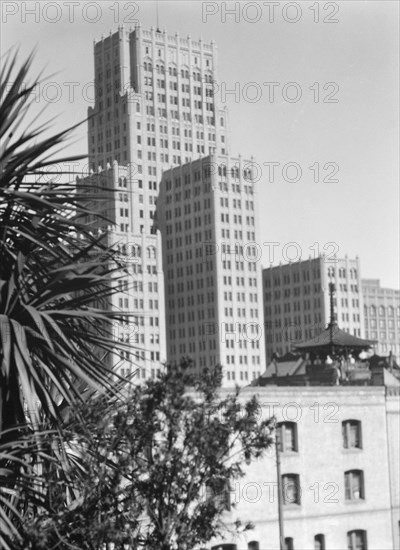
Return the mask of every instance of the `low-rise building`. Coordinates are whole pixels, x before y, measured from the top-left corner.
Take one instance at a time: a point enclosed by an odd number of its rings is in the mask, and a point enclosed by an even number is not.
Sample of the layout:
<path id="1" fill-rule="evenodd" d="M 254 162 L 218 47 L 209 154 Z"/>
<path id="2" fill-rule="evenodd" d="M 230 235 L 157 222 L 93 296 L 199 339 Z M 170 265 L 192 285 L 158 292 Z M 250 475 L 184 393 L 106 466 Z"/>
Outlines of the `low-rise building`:
<path id="1" fill-rule="evenodd" d="M 257 394 L 261 405 L 262 418 L 276 417 L 278 424 L 279 443 L 276 450 L 273 446 L 263 458 L 249 465 L 244 478 L 230 484 L 231 509 L 225 512 L 225 520 L 228 524 L 238 518 L 245 524 L 249 521 L 255 526 L 238 537 L 230 535 L 213 543 L 212 550 L 276 550 L 280 548 L 277 458 L 279 454 L 284 548 L 295 550 L 329 549 L 334 550 L 398 550 L 400 546 L 399 534 L 400 516 L 400 455 L 399 450 L 400 386 L 396 379 L 391 387 L 380 386 L 280 387 L 248 387 L 241 392 L 243 401 Z"/>

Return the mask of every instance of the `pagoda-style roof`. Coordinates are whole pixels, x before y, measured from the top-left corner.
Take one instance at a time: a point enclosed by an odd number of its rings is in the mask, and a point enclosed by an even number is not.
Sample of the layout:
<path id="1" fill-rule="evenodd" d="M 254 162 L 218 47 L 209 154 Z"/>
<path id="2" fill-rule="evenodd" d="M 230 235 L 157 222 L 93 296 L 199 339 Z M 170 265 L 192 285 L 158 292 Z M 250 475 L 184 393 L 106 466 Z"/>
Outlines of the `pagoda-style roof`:
<path id="1" fill-rule="evenodd" d="M 372 340 L 361 339 L 342 330 L 335 323 L 327 325 L 329 326 L 318 335 L 311 339 L 295 345 L 294 348 L 297 350 L 315 352 L 319 350 L 323 351 L 334 352 L 345 349 L 349 351 L 354 350 L 360 351 L 369 349 L 376 342 Z"/>

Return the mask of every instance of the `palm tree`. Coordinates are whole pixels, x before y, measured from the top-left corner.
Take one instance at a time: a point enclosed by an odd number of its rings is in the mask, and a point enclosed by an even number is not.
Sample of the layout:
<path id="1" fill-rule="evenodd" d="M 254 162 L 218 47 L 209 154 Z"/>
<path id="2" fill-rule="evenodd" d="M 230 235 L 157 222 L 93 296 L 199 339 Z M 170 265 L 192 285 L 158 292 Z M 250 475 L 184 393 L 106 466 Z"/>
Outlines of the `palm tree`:
<path id="1" fill-rule="evenodd" d="M 51 173 L 51 165 L 66 163 L 81 157 L 54 158 L 75 126 L 45 138 L 51 125 L 36 123 L 27 127 L 26 117 L 32 105 L 31 93 L 39 81 L 34 78 L 28 86 L 32 55 L 17 69 L 17 54 L 8 53 L 3 64 L 3 72 L 0 78 L 0 229 L 1 233 L 0 246 L 0 483 L 4 490 L 0 489 L 0 521 L 4 522 L 5 530 L 0 531 L 0 547 L 11 548 L 14 540 L 21 540 L 24 510 L 21 504 L 23 497 L 35 505 L 43 505 L 45 497 L 36 465 L 33 476 L 32 465 L 40 463 L 42 470 L 50 459 L 60 467 L 64 464 L 60 454 L 63 438 L 63 411 L 81 398 L 86 388 L 101 390 L 111 388 L 112 375 L 105 357 L 115 351 L 115 342 L 112 335 L 112 323 L 121 319 L 121 314 L 110 309 L 110 298 L 117 290 L 116 282 L 122 270 L 102 234 L 93 236 L 85 222 L 86 215 L 95 215 L 89 204 L 105 198 L 87 187 L 84 192 L 77 188 L 75 181 L 55 182 L 43 181 L 43 176 Z M 48 448 L 49 432 L 42 433 L 44 424 L 58 442 L 56 454 Z M 24 490 L 17 489 L 22 482 Z"/>

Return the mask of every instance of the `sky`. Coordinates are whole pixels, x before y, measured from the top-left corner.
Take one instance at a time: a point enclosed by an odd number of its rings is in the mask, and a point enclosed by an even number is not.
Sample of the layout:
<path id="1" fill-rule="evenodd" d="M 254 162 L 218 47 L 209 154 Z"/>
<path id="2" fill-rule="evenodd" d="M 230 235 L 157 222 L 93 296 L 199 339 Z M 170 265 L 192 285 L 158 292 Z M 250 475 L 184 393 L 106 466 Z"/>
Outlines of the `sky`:
<path id="1" fill-rule="evenodd" d="M 338 256 L 360 257 L 362 278 L 381 278 L 381 286 L 399 288 L 399 58 L 399 5 L 397 1 L 273 2 L 158 1 L 159 27 L 170 33 L 216 43 L 218 55 L 217 101 L 229 111 L 231 156 L 254 157 L 260 176 L 257 194 L 260 222 L 260 244 L 264 266 L 336 251 Z M 56 115 L 52 130 L 60 130 L 85 119 L 88 107 L 92 105 L 93 43 L 122 25 L 128 28 L 138 20 L 145 29 L 158 26 L 156 2 L 104 1 L 63 1 L 19 2 L 3 0 L 1 4 L 1 54 L 18 46 L 21 61 L 34 50 L 32 76 L 42 72 L 46 77 L 35 96 L 35 108 L 47 107 L 43 116 L 47 119 Z M 63 154 L 87 154 L 86 127 L 84 123 L 76 131 Z"/>

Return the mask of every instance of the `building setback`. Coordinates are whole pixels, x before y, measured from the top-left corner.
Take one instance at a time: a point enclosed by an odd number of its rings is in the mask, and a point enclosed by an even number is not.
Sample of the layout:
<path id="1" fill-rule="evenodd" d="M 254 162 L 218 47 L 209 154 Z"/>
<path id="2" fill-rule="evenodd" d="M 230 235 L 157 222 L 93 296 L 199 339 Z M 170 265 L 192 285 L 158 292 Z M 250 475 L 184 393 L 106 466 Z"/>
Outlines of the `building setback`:
<path id="1" fill-rule="evenodd" d="M 364 305 L 365 333 L 366 338 L 377 340 L 378 342 L 375 348 L 376 353 L 383 355 L 387 355 L 391 352 L 397 360 L 400 356 L 400 291 L 395 289 L 381 288 L 379 279 L 364 279 L 361 281 Z"/>
<path id="2" fill-rule="evenodd" d="M 164 275 L 165 279 L 167 338 L 167 355 L 169 361 L 177 361 L 183 356 L 191 355 L 197 368 L 218 364 L 223 364 L 224 385 L 247 384 L 265 370 L 265 357 L 262 333 L 262 274 L 256 251 L 258 229 L 256 199 L 257 190 L 252 173 L 253 161 L 213 155 L 164 172 L 157 204 L 157 223 L 162 235 Z"/>
<path id="3" fill-rule="evenodd" d="M 166 357 L 165 320 L 163 274 L 160 239 L 154 234 L 153 220 L 162 172 L 165 168 L 182 164 L 211 153 L 226 154 L 228 142 L 226 109 L 218 109 L 213 91 L 216 78 L 216 49 L 213 43 L 209 44 L 178 35 L 168 36 L 165 31 L 143 30 L 140 24 L 129 30 L 122 27 L 94 44 L 95 103 L 89 110 L 88 146 L 91 175 L 80 181 L 80 186 L 97 182 L 100 186 L 114 189 L 102 206 L 102 211 L 111 213 L 114 225 L 105 226 L 101 221 L 92 230 L 105 230 L 110 243 L 119 247 L 128 267 L 127 279 L 122 282 L 121 291 L 114 299 L 113 307 L 134 313 L 134 331 L 123 325 L 116 327 L 117 338 L 131 341 L 140 347 L 133 355 L 125 354 L 114 361 L 122 374 L 127 374 L 131 367 L 130 360 L 144 378 L 155 374 Z"/>
<path id="4" fill-rule="evenodd" d="M 313 338 L 325 328 L 330 319 L 329 294 L 329 283 L 334 283 L 336 291 L 334 299 L 335 315 L 340 328 L 356 336 L 364 338 L 363 299 L 361 288 L 360 265 L 359 258 L 351 259 L 346 256 L 344 259 L 323 256 L 316 258 L 263 269 L 263 284 L 265 343 L 268 364 L 272 358 L 273 352 L 281 355 L 291 350 L 292 346 L 301 341 Z"/>

